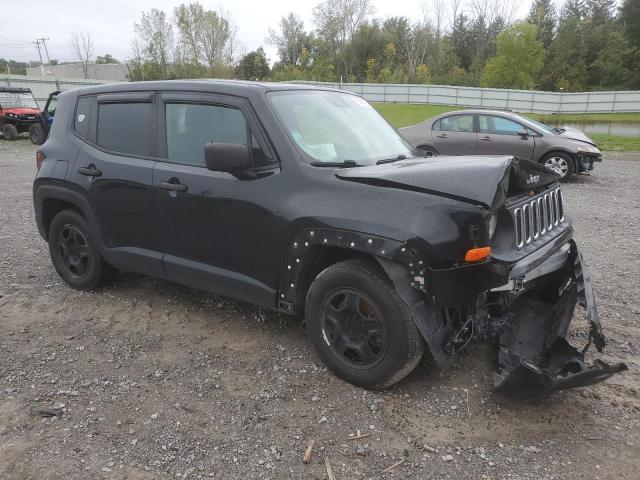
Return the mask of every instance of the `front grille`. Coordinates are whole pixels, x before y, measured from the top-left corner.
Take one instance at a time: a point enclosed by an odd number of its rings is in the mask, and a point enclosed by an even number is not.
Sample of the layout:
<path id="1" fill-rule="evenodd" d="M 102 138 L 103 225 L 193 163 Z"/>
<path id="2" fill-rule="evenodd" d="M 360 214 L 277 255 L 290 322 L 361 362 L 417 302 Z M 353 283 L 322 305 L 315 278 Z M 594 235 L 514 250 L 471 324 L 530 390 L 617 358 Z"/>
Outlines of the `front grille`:
<path id="1" fill-rule="evenodd" d="M 548 234 L 560 225 L 565 219 L 564 214 L 562 194 L 560 187 L 556 189 L 546 192 L 526 202 L 513 210 L 515 223 L 516 241 L 516 247 L 520 249 L 534 242 Z"/>

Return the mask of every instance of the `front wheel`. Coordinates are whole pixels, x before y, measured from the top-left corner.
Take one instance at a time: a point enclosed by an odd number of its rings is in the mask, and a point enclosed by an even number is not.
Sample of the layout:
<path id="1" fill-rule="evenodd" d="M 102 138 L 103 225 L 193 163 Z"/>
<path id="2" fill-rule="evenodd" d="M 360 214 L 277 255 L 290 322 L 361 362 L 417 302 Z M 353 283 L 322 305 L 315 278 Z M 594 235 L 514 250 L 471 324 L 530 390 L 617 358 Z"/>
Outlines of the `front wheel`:
<path id="1" fill-rule="evenodd" d="M 50 226 L 48 238 L 50 255 L 54 266 L 61 278 L 69 285 L 80 290 L 92 290 L 103 285 L 112 278 L 115 270 L 104 261 L 91 235 L 86 221 L 79 213 L 73 210 L 64 210 L 56 215 L 52 221 Z"/>
<path id="2" fill-rule="evenodd" d="M 380 389 L 395 384 L 411 372 L 418 364 L 424 352 L 424 342 L 414 323 L 408 308 L 379 267 L 373 263 L 361 260 L 349 260 L 332 265 L 319 274 L 310 287 L 305 306 L 308 336 L 321 357 L 330 370 L 346 381 L 365 388 Z"/>
<path id="3" fill-rule="evenodd" d="M 17 140 L 19 135 L 19 133 L 16 127 L 12 124 L 5 124 L 2 128 L 2 132 L 5 139 L 10 141 Z"/>
<path id="4" fill-rule="evenodd" d="M 574 172 L 574 163 L 573 159 L 569 154 L 561 152 L 552 152 L 544 157 L 541 163 L 550 170 L 560 175 L 560 181 L 565 182 L 569 180 Z"/>

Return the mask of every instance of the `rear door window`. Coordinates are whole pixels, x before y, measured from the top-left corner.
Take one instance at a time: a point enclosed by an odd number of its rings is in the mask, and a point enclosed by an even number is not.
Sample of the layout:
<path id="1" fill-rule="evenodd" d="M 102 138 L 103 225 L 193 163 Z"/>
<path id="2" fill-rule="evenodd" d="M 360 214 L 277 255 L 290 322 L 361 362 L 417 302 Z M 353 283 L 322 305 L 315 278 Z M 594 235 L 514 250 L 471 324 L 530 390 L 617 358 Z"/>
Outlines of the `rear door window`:
<path id="1" fill-rule="evenodd" d="M 452 115 L 454 116 L 445 117 L 437 121 L 433 126 L 433 130 L 437 131 L 456 132 L 473 133 L 473 115 Z"/>
<path id="2" fill-rule="evenodd" d="M 134 103 L 121 102 L 119 103 L 100 103 L 98 112 L 97 143 L 100 147 L 113 152 L 136 156 L 152 156 L 152 140 L 153 104 L 140 102 Z"/>

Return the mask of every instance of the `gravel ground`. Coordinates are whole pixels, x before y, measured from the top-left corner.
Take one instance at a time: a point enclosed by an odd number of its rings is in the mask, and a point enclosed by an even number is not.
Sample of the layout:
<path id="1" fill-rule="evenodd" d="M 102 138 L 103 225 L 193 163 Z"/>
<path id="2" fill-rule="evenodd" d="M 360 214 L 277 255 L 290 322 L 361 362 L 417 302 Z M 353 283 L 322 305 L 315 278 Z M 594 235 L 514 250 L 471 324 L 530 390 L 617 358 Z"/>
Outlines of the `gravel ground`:
<path id="1" fill-rule="evenodd" d="M 599 385 L 538 398 L 513 399 L 494 393 L 491 387 L 495 352 L 488 346 L 474 345 L 448 368 L 429 373 L 423 364 L 401 384 L 386 391 L 372 393 L 347 384 L 328 373 L 307 342 L 299 320 L 170 283 L 137 275 L 121 274 L 112 286 L 91 294 L 74 291 L 60 281 L 51 265 L 46 245 L 37 232 L 33 219 L 31 186 L 35 170 L 35 148 L 26 140 L 11 142 L 0 140 L 0 167 L 5 185 L 0 192 L 0 479 L 161 479 L 168 478 L 271 479 L 326 479 L 325 459 L 330 459 L 336 478 L 489 479 L 640 479 L 640 303 L 640 267 L 637 251 L 640 241 L 640 161 L 606 159 L 590 177 L 581 177 L 564 187 L 565 198 L 592 275 L 608 342 L 604 360 L 625 360 L 631 370 Z M 580 313 L 574 323 L 573 341 L 583 342 L 585 322 Z M 309 465 L 301 461 L 310 438 L 316 441 Z"/>

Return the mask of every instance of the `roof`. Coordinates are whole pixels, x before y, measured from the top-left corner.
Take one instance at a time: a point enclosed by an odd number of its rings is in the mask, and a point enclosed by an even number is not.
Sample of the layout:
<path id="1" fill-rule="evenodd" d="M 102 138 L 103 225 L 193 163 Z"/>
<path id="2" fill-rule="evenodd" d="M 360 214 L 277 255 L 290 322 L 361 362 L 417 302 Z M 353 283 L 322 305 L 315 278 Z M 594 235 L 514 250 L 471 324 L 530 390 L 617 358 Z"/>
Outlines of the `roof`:
<path id="1" fill-rule="evenodd" d="M 103 93 L 129 92 L 155 90 L 174 91 L 196 91 L 222 93 L 240 95 L 246 95 L 260 91 L 307 90 L 322 90 L 348 92 L 330 88 L 307 85 L 270 82 L 258 82 L 234 80 L 200 79 L 202 80 L 170 80 L 137 82 L 115 83 L 81 88 L 83 94 L 90 93 L 98 94 Z"/>
<path id="2" fill-rule="evenodd" d="M 513 111 L 509 110 L 500 109 L 478 108 L 468 108 L 464 109 L 449 111 L 444 113 L 441 115 L 462 113 L 471 114 L 497 114 L 506 116 L 517 115 Z"/>

